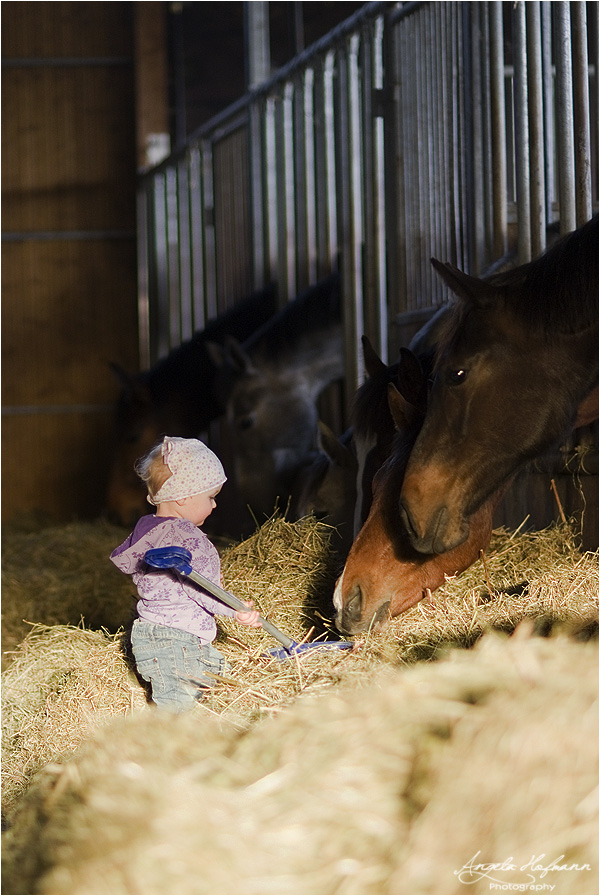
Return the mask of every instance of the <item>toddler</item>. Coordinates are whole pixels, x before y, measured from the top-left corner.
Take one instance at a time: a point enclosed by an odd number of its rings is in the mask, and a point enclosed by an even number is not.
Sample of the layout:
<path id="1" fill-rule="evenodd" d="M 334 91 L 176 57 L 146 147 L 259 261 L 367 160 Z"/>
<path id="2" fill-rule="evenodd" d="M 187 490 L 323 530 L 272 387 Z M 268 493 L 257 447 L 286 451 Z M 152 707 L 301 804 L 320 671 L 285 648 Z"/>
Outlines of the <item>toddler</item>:
<path id="1" fill-rule="evenodd" d="M 145 563 L 144 556 L 148 549 L 172 546 L 183 547 L 190 552 L 193 569 L 215 583 L 221 585 L 220 555 L 205 534 L 198 529 L 216 507 L 216 498 L 227 478 L 219 458 L 200 440 L 167 437 L 136 464 L 136 471 L 148 488 L 147 500 L 157 508 L 155 514 L 143 516 L 127 539 L 111 553 L 110 558 L 120 570 L 132 576 L 139 596 L 131 637 L 132 649 L 139 675 L 151 684 L 153 703 L 177 713 L 192 707 L 204 688 L 211 686 L 224 667 L 224 658 L 212 643 L 216 634 L 215 614 L 234 617 L 242 625 L 260 627 L 259 615 L 250 602 L 247 611 L 235 611 L 171 571 L 158 570 Z"/>

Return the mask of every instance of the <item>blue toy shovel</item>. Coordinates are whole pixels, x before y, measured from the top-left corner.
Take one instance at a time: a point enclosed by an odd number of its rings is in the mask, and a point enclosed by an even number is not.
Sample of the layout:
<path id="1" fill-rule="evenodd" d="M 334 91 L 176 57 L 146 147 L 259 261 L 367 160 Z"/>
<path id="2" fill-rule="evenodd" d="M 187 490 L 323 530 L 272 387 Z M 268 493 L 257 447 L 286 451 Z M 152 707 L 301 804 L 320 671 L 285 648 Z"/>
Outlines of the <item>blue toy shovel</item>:
<path id="1" fill-rule="evenodd" d="M 222 602 L 233 609 L 247 611 L 248 607 L 242 600 L 214 583 L 202 575 L 194 571 L 191 565 L 191 554 L 184 548 L 170 545 L 170 547 L 150 549 L 146 552 L 144 559 L 147 564 L 157 569 L 172 569 L 184 575 Z M 282 650 L 273 649 L 268 651 L 270 655 L 280 660 L 288 659 L 295 654 L 310 650 L 328 648 L 350 649 L 354 647 L 354 642 L 344 642 L 340 641 L 303 643 L 299 644 L 290 637 L 282 632 L 266 619 L 259 617 L 262 628 L 270 634 L 283 646 Z"/>

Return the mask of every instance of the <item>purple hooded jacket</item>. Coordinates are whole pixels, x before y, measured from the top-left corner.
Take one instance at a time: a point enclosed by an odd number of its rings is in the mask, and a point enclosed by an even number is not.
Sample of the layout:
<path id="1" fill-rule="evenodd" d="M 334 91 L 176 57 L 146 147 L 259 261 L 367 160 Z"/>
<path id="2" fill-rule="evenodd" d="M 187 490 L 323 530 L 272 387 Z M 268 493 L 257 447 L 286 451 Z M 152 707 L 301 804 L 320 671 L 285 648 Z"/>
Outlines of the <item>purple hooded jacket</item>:
<path id="1" fill-rule="evenodd" d="M 216 634 L 214 615 L 234 616 L 236 612 L 173 571 L 164 571 L 151 568 L 143 560 L 146 551 L 152 548 L 174 546 L 186 548 L 190 552 L 193 569 L 215 583 L 220 584 L 220 559 L 216 549 L 206 536 L 191 521 L 174 517 L 160 517 L 148 515 L 141 518 L 128 538 L 111 553 L 110 558 L 123 573 L 131 575 L 139 595 L 137 610 L 140 619 L 150 622 L 179 629 L 197 635 L 203 644 L 212 642 Z"/>

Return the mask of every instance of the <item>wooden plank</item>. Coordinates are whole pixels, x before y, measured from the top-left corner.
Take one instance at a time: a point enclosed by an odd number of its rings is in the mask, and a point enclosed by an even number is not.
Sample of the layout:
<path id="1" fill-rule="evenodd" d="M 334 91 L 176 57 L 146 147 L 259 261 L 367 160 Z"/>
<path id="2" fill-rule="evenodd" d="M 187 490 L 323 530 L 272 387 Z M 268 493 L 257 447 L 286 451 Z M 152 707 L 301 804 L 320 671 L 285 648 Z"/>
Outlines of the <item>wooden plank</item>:
<path id="1" fill-rule="evenodd" d="M 17 520 L 29 514 L 38 514 L 55 521 L 95 518 L 102 512 L 109 466 L 112 432 L 112 416 L 108 413 L 81 415 L 75 414 L 3 418 L 3 456 L 2 521 Z"/>
<path id="2" fill-rule="evenodd" d="M 596 550 L 598 546 L 598 475 L 581 474 L 577 477 L 570 474 L 550 473 L 523 471 L 515 479 L 497 509 L 494 518 L 494 526 L 503 526 L 512 531 L 524 524 L 523 530 L 536 530 L 545 528 L 555 521 L 560 521 L 563 513 L 567 519 L 573 518 L 583 534 L 582 543 L 585 550 Z M 552 480 L 554 480 L 556 493 L 552 487 Z"/>
<path id="3" fill-rule="evenodd" d="M 121 68 L 63 69 L 35 69 L 7 69 L 3 75 L 2 136 L 3 231 L 90 230 L 114 229 L 130 231 L 135 230 L 135 161 L 132 76 L 130 70 Z"/>
<path id="4" fill-rule="evenodd" d="M 126 2 L 25 2 L 25 3 L 2 3 L 2 52 L 3 60 L 19 58 L 90 57 L 123 57 L 131 54 L 131 8 L 134 4 Z"/>
<path id="5" fill-rule="evenodd" d="M 131 370 L 137 369 L 137 329 L 135 263 L 135 240 L 128 241 L 92 242 L 4 243 L 2 249 L 2 383 L 3 405 L 104 403 L 115 398 L 115 379 L 107 364 L 113 360 Z"/>

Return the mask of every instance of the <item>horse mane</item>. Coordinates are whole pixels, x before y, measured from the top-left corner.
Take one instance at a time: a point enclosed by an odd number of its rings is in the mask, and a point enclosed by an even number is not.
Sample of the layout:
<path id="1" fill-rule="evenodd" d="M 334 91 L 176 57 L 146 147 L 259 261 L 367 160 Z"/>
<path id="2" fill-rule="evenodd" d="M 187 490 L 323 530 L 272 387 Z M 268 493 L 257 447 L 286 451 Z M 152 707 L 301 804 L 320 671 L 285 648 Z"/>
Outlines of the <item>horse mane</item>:
<path id="1" fill-rule="evenodd" d="M 372 376 L 358 388 L 353 398 L 350 414 L 350 421 L 352 428 L 358 437 L 365 439 L 372 433 L 379 433 L 385 429 L 391 427 L 391 418 L 388 404 L 387 389 L 387 384 L 395 381 L 399 368 L 399 361 L 391 365 L 380 375 Z"/>
<path id="2" fill-rule="evenodd" d="M 597 214 L 582 227 L 562 237 L 545 253 L 537 259 L 513 269 L 493 276 L 488 282 L 500 290 L 506 305 L 520 317 L 528 328 L 544 333 L 550 337 L 556 333 L 574 333 L 590 327 L 598 318 L 598 243 L 599 239 L 598 218 Z"/>
<path id="3" fill-rule="evenodd" d="M 332 328 L 341 328 L 342 318 L 342 308 L 340 278 L 338 274 L 333 275 L 311 286 L 292 300 L 272 318 L 250 336 L 243 344 L 244 349 L 254 360 L 257 356 L 269 361 L 286 357 L 291 352 L 316 333 Z"/>
<path id="4" fill-rule="evenodd" d="M 489 276 L 481 280 L 481 304 L 503 303 L 523 324 L 529 332 L 545 335 L 549 340 L 559 334 L 579 332 L 592 326 L 598 320 L 598 293 L 599 289 L 598 268 L 598 215 L 596 215 L 582 227 L 562 237 L 540 257 L 528 263 Z M 462 297 L 458 297 L 453 300 L 450 312 L 440 324 L 434 363 L 435 368 L 478 303 Z"/>

